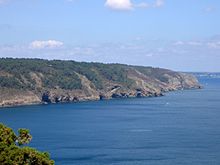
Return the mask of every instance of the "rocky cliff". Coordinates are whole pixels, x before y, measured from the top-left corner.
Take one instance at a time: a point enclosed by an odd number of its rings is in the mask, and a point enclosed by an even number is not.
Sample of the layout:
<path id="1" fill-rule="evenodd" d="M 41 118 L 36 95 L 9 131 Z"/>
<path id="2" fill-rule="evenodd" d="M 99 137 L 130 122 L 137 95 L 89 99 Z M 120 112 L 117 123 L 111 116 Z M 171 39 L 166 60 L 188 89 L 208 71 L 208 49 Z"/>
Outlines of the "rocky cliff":
<path id="1" fill-rule="evenodd" d="M 176 72 L 170 70 L 158 68 L 134 66 L 115 64 L 87 63 L 83 63 L 72 61 L 64 61 L 54 60 L 52 61 L 36 59 L 13 59 L 9 58 L 4 59 L 0 59 L 0 107 L 9 106 L 48 103 L 73 102 L 92 100 L 98 100 L 116 98 L 141 97 L 150 97 L 161 96 L 165 92 L 182 89 L 198 89 L 200 86 L 197 80 L 194 76 L 188 74 Z"/>

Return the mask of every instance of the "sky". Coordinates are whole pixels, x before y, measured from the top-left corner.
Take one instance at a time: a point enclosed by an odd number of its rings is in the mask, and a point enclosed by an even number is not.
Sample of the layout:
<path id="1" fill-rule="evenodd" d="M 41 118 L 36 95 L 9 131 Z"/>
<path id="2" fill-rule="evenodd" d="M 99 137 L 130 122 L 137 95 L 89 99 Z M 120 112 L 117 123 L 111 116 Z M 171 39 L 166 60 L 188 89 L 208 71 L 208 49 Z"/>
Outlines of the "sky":
<path id="1" fill-rule="evenodd" d="M 0 57 L 27 58 L 32 58 L 55 59 L 110 63 L 119 63 L 158 67 L 166 68 L 178 71 L 197 71 L 220 72 L 220 0 L 186 0 L 182 1 L 178 0 L 55 0 L 0 0 Z"/>

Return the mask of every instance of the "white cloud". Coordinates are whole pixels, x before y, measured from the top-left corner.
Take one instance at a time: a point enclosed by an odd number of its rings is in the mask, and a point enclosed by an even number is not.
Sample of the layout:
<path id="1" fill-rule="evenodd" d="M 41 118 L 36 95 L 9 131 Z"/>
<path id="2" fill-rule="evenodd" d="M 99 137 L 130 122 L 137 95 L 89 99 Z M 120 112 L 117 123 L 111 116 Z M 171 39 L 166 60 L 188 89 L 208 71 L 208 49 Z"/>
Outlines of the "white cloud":
<path id="1" fill-rule="evenodd" d="M 153 57 L 154 55 L 154 53 L 149 53 L 144 56 L 146 57 Z"/>
<path id="2" fill-rule="evenodd" d="M 107 0 L 105 4 L 105 6 L 106 6 L 112 9 L 119 10 L 129 10 L 133 9 L 133 5 L 130 0 Z"/>
<path id="3" fill-rule="evenodd" d="M 201 46 L 203 44 L 201 42 L 195 41 L 190 41 L 186 44 L 193 46 Z"/>
<path id="4" fill-rule="evenodd" d="M 220 40 L 218 35 L 215 36 L 205 40 L 183 41 L 177 41 L 172 43 L 172 45 L 178 47 L 182 49 L 191 48 L 189 49 L 198 48 L 200 49 L 201 48 L 206 49 L 208 48 L 213 50 L 218 49 L 220 48 Z"/>
<path id="5" fill-rule="evenodd" d="M 164 0 L 156 0 L 152 3 L 147 3 L 143 1 L 143 2 L 138 3 L 134 3 L 130 0 L 106 0 L 105 5 L 105 6 L 111 8 L 109 9 L 118 10 L 132 10 L 136 8 L 149 8 L 160 7 L 164 5 Z"/>
<path id="6" fill-rule="evenodd" d="M 143 36 L 139 42 L 139 37 L 135 40 L 128 41 L 121 43 L 100 43 L 85 45 L 67 45 L 63 46 L 62 47 L 63 43 L 59 41 L 54 42 L 42 41 L 35 41 L 30 44 L 18 45 L 0 45 L 0 57 L 34 58 L 53 59 L 58 59 L 71 60 L 92 62 L 121 63 L 139 65 L 149 65 L 158 67 L 173 68 L 177 70 L 187 69 L 192 70 L 220 71 L 220 67 L 218 63 L 220 59 L 219 53 L 220 47 L 220 39 L 219 34 L 210 38 L 201 39 L 195 40 L 181 40 L 174 42 L 175 41 L 153 40 L 146 40 Z M 53 44 L 57 42 L 61 44 Z M 51 48 L 59 48 L 57 49 L 49 49 Z"/>
<path id="7" fill-rule="evenodd" d="M 208 7 L 207 7 L 203 10 L 208 13 L 215 11 L 214 10 L 216 9 L 214 7 L 210 6 Z"/>
<path id="8" fill-rule="evenodd" d="M 181 41 L 177 41 L 172 44 L 175 46 L 201 46 L 204 44 L 202 42 L 198 41 L 187 41 L 189 42 Z"/>
<path id="9" fill-rule="evenodd" d="M 54 40 L 41 41 L 37 40 L 30 43 L 30 48 L 33 49 L 38 49 L 53 48 L 59 48 L 63 46 L 63 42 L 58 41 Z"/>
<path id="10" fill-rule="evenodd" d="M 77 0 L 66 0 L 67 2 L 72 3 L 76 1 Z"/>
<path id="11" fill-rule="evenodd" d="M 177 41 L 172 44 L 174 45 L 182 45 L 186 44 L 182 41 Z"/>
<path id="12" fill-rule="evenodd" d="M 216 41 L 218 42 L 211 42 L 207 43 L 207 44 L 209 48 L 219 49 L 220 47 L 220 41 Z"/>
<path id="13" fill-rule="evenodd" d="M 147 3 L 143 2 L 142 2 L 138 4 L 133 5 L 137 8 L 147 8 L 151 6 Z"/>
<path id="14" fill-rule="evenodd" d="M 156 7 L 160 7 L 164 5 L 164 0 L 156 0 L 155 3 L 154 7 L 155 6 Z"/>

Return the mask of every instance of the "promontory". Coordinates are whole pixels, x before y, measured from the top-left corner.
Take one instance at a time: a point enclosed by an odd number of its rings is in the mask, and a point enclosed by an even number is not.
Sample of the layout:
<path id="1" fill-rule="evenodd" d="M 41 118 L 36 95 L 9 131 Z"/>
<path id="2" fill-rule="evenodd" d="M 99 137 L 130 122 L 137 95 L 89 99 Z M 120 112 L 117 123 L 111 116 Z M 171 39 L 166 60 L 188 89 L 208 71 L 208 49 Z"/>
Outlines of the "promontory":
<path id="1" fill-rule="evenodd" d="M 169 91 L 187 89 L 194 89 L 201 88 L 197 80 L 193 75 L 172 71 L 167 69 L 139 66 L 135 66 L 119 64 L 113 64 L 91 63 L 71 61 L 32 59 L 24 59 L 0 58 L 0 107 L 35 104 L 48 103 L 73 102 L 92 100 L 98 100 L 116 98 L 141 97 L 151 97 L 160 96 Z"/>

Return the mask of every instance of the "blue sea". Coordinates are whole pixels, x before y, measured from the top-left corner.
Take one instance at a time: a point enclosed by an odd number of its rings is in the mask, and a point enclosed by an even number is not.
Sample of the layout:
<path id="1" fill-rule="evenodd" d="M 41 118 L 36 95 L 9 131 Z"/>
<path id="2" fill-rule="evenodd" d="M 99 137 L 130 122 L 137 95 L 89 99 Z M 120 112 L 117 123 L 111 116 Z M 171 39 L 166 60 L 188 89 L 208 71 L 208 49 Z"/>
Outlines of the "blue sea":
<path id="1" fill-rule="evenodd" d="M 171 92 L 162 97 L 126 99 L 111 100 L 65 104 L 40 105 L 5 108 L 0 109 L 0 121 L 16 130 L 19 128 L 30 128 L 33 139 L 30 145 L 42 151 L 49 151 L 53 160 L 54 159 L 57 165 L 220 165 L 220 79 L 216 78 L 202 78 L 200 81 L 204 88 L 200 90 L 188 90 Z"/>

